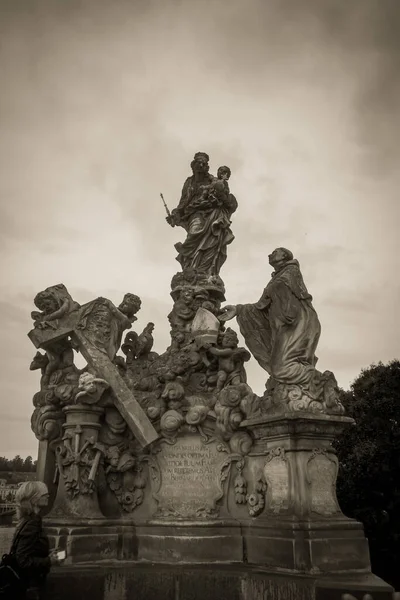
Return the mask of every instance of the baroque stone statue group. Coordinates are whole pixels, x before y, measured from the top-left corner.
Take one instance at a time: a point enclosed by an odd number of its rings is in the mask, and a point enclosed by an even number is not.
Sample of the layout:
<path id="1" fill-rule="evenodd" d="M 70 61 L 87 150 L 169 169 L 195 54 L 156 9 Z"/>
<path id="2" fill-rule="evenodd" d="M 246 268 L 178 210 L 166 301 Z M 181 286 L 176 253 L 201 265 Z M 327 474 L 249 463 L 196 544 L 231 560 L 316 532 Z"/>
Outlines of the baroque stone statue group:
<path id="1" fill-rule="evenodd" d="M 229 187 L 231 171 L 228 166 L 220 166 L 215 177 L 209 173 L 209 155 L 198 151 L 191 163 L 192 175 L 185 181 L 178 206 L 166 217 L 170 226 L 184 228 L 186 239 L 175 244 L 181 269 L 171 280 L 171 293 L 173 304 L 169 316 L 171 343 L 161 355 L 153 350 L 154 323 L 148 323 L 140 333 L 131 329 L 142 303 L 138 295 L 127 292 L 118 307 L 101 297 L 82 306 L 72 298 L 63 284 L 54 285 L 37 294 L 34 301 L 37 310 L 31 313 L 35 325 L 29 335 L 38 350 L 29 368 L 41 371 L 40 388 L 33 400 L 32 428 L 36 436 L 56 458 L 56 479 L 60 484 L 54 512 L 65 510 L 65 497 L 78 502 L 81 495 L 91 495 L 100 484 L 114 511 L 131 512 L 143 502 L 149 477 L 152 481 L 152 497 L 156 502 L 156 515 L 188 516 L 194 512 L 188 502 L 174 505 L 174 494 L 168 487 L 168 468 L 157 455 L 167 446 L 178 448 L 177 443 L 195 434 L 206 444 L 214 443 L 231 459 L 213 466 L 220 471 L 217 486 L 221 487 L 225 470 L 236 464 L 236 501 L 245 505 L 250 496 L 250 513 L 254 515 L 262 504 L 265 480 L 256 481 L 252 496 L 244 492 L 243 461 L 253 446 L 254 436 L 246 426 L 247 421 L 266 415 L 274 416 L 299 412 L 327 415 L 343 413 L 333 372 L 318 372 L 316 353 L 321 327 L 297 260 L 289 249 L 277 248 L 268 255 L 272 274 L 258 302 L 241 305 L 225 305 L 225 288 L 219 272 L 226 260 L 228 246 L 234 240 L 230 219 L 239 206 Z M 252 355 L 267 373 L 265 393 L 258 397 L 247 382 L 245 365 Z M 191 500 L 197 516 L 219 513 L 214 489 L 206 502 Z M 226 323 L 235 317 L 248 348 L 240 347 L 237 333 Z M 74 352 L 81 352 L 88 364 L 81 370 L 74 363 Z M 267 269 L 260 264 L 260 276 L 268 277 Z M 163 500 L 163 476 L 166 492 Z"/>
<path id="2" fill-rule="evenodd" d="M 207 589 L 210 600 L 224 596 L 227 589 L 239 598 L 284 597 L 340 598 L 348 585 L 359 594 L 375 589 L 389 599 L 390 587 L 371 574 L 368 546 L 362 526 L 342 513 L 336 495 L 338 462 L 332 441 L 355 421 L 345 415 L 334 373 L 317 369 L 317 348 L 322 328 L 300 268 L 299 255 L 286 248 L 264 248 L 270 264 L 259 264 L 260 294 L 245 304 L 228 304 L 221 271 L 234 238 L 231 221 L 239 206 L 229 187 L 231 169 L 221 165 L 214 177 L 209 171 L 209 155 L 197 151 L 191 163 L 192 174 L 185 180 L 177 207 L 167 213 L 167 223 L 178 233 L 182 228 L 185 240 L 175 243 L 180 268 L 171 280 L 170 343 L 162 353 L 154 351 L 155 322 L 139 328 L 135 325 L 142 303 L 136 289 L 125 294 L 118 306 L 103 296 L 81 305 L 60 282 L 36 294 L 29 337 L 37 350 L 29 369 L 40 371 L 40 388 L 33 398 L 32 429 L 39 441 L 38 476 L 50 489 L 50 506 L 45 522 L 52 545 L 64 544 L 70 564 L 89 563 L 99 566 L 131 561 L 134 566 L 104 579 L 104 596 L 127 600 L 131 589 L 141 599 L 140 585 L 131 581 L 141 563 L 148 563 L 146 595 L 154 588 L 158 597 L 186 597 L 187 576 L 192 598 L 194 573 L 173 575 L 173 564 L 201 563 L 198 597 Z M 246 365 L 252 356 L 265 372 L 265 388 L 258 395 L 247 382 Z M 210 566 L 212 587 L 203 587 L 203 574 Z M 215 563 L 230 563 L 234 568 L 220 574 Z M 87 364 L 79 368 L 74 359 L 79 352 Z M 247 347 L 239 345 L 239 330 Z"/>
<path id="3" fill-rule="evenodd" d="M 136 289 L 125 294 L 118 306 L 103 296 L 81 305 L 60 282 L 38 293 L 34 299 L 33 327 L 28 335 L 37 350 L 29 368 L 40 371 L 40 388 L 33 398 L 32 428 L 39 442 L 38 475 L 50 489 L 50 508 L 46 518 L 47 530 L 55 545 L 64 540 L 70 562 L 135 561 L 157 564 L 186 563 L 234 563 L 247 571 L 239 586 L 246 598 L 270 596 L 272 581 L 267 575 L 252 581 L 251 566 L 261 566 L 269 572 L 307 574 L 313 594 L 320 586 L 322 596 L 328 588 L 326 575 L 353 581 L 353 589 L 370 589 L 371 581 L 380 589 L 386 585 L 371 575 L 367 541 L 360 524 L 342 514 L 336 496 L 338 462 L 332 441 L 355 421 L 345 416 L 334 373 L 317 369 L 317 347 L 322 328 L 300 268 L 299 258 L 289 248 L 264 248 L 270 264 L 259 264 L 260 294 L 246 304 L 228 303 L 221 271 L 233 240 L 232 217 L 241 211 L 229 187 L 231 171 L 227 166 L 218 167 L 216 177 L 209 172 L 209 155 L 198 151 L 191 162 L 192 174 L 185 180 L 177 207 L 167 213 L 167 224 L 185 236 L 175 244 L 179 269 L 171 280 L 170 343 L 161 354 L 153 349 L 157 329 L 152 321 L 140 328 L 135 325 L 142 303 Z M 252 356 L 265 372 L 265 388 L 258 395 L 247 382 L 246 365 Z M 286 583 L 276 583 L 276 597 L 283 597 L 287 592 Z M 74 360 L 78 352 L 87 365 L 79 368 Z M 290 592 L 304 594 L 292 578 Z M 239 330 L 247 347 L 239 343 Z"/>

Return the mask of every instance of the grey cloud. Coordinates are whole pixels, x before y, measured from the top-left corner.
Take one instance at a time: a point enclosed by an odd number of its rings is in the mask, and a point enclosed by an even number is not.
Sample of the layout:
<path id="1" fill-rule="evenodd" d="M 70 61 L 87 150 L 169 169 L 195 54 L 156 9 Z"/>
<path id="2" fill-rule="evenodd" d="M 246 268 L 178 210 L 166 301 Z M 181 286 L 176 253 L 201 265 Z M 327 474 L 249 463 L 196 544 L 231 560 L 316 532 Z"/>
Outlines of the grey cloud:
<path id="1" fill-rule="evenodd" d="M 10 423 L 21 423 L 26 425 L 27 419 L 25 414 L 15 415 L 16 414 L 3 413 L 2 411 L 1 417 L 3 426 L 7 424 L 7 422 Z"/>
<path id="2" fill-rule="evenodd" d="M 400 41 L 398 33 L 400 28 L 400 3 L 396 0 L 360 0 L 349 2 L 343 1 L 336 2 L 313 2 L 313 10 L 318 14 L 325 29 L 336 43 L 342 45 L 354 69 L 354 77 L 358 82 L 358 88 L 355 100 L 355 113 L 358 119 L 358 135 L 361 143 L 367 143 L 370 147 L 371 158 L 366 156 L 366 165 L 374 175 L 381 175 L 397 165 L 396 156 L 400 125 L 399 107 L 400 103 Z"/>
<path id="3" fill-rule="evenodd" d="M 345 293 L 343 292 L 340 294 L 335 291 L 334 295 L 331 294 L 327 297 L 320 299 L 321 304 L 324 303 L 326 307 L 327 305 L 336 309 L 342 309 L 346 312 L 351 311 L 359 313 L 373 313 L 375 310 L 374 306 L 367 302 L 364 295 L 361 296 L 361 299 L 356 297 L 351 297 L 350 293 Z"/>
<path id="4" fill-rule="evenodd" d="M 10 293 L 10 290 L 5 287 L 0 285 L 2 297 L 0 301 L 0 319 L 4 321 L 5 326 L 11 328 L 29 323 L 30 317 L 30 311 L 34 309 L 31 307 L 32 299 L 23 293 Z"/>
<path id="5" fill-rule="evenodd" d="M 354 108 L 356 135 L 360 143 L 369 146 L 363 160 L 371 175 L 383 175 L 387 170 L 396 166 L 397 145 L 400 126 L 399 112 L 400 100 L 400 39 L 398 33 L 400 26 L 400 3 L 396 0 L 312 0 L 303 3 L 295 0 L 264 2 L 255 0 L 247 3 L 248 11 L 241 10 L 241 2 L 231 2 L 229 9 L 224 5 L 225 24 L 228 36 L 219 30 L 213 42 L 223 53 L 223 68 L 228 70 L 234 76 L 240 74 L 240 82 L 245 86 L 246 79 L 253 80 L 255 73 L 259 72 L 261 81 L 266 64 L 284 68 L 290 62 L 292 75 L 307 78 L 326 77 L 328 81 L 336 76 L 330 56 L 335 51 L 340 59 L 342 77 L 349 77 L 355 86 Z"/>
<path id="6" fill-rule="evenodd" d="M 20 299 L 14 301 L 8 301 L 0 300 L 0 312 L 2 320 L 4 320 L 4 323 L 8 323 L 10 322 L 20 324 L 26 324 L 27 317 L 24 309 L 25 307 L 21 305 Z"/>
<path id="7" fill-rule="evenodd" d="M 335 375 L 337 379 L 339 386 L 345 389 L 349 389 L 351 383 L 356 378 L 363 368 L 369 367 L 371 363 L 371 358 L 367 353 L 363 356 L 358 355 L 357 357 L 343 345 L 342 347 L 334 349 L 328 348 L 324 350 L 323 360 L 319 361 L 318 366 L 321 370 L 326 368 L 332 370 L 332 364 L 336 365 Z"/>
<path id="8" fill-rule="evenodd" d="M 338 262 L 342 264 L 346 261 L 348 261 L 350 252 L 348 248 L 328 241 L 324 244 L 320 244 L 317 250 L 304 247 L 300 249 L 298 254 L 296 257 L 301 263 L 306 264 L 310 262 L 317 262 L 327 268 L 334 262 Z M 314 226 L 314 221 L 311 226 Z"/>

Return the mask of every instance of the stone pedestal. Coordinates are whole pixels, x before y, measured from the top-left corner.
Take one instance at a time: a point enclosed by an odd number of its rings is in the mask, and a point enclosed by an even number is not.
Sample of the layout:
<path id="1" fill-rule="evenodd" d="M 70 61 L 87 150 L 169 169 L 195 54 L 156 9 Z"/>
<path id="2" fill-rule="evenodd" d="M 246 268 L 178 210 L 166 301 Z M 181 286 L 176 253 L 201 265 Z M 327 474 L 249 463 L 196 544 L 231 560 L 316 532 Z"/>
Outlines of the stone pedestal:
<path id="1" fill-rule="evenodd" d="M 138 559 L 154 562 L 183 562 L 188 563 L 221 562 L 241 562 L 243 554 L 240 523 L 231 517 L 228 510 L 227 497 L 231 472 L 237 472 L 236 467 L 242 465 L 244 459 L 241 455 L 231 453 L 227 445 L 213 435 L 212 420 L 207 419 L 200 433 L 195 427 L 187 427 L 183 434 L 173 440 L 164 439 L 157 443 L 149 467 L 152 473 L 151 488 L 152 504 L 147 499 L 140 515 L 135 518 L 138 547 Z"/>
<path id="2" fill-rule="evenodd" d="M 98 407 L 82 405 L 73 405 L 63 408 L 66 415 L 66 421 L 63 426 L 64 434 L 63 439 L 56 448 L 56 457 L 58 473 L 58 489 L 54 504 L 46 519 L 49 524 L 68 522 L 85 519 L 92 521 L 103 518 L 99 506 L 96 482 L 99 463 L 102 456 L 102 447 L 97 443 L 100 426 L 100 419 L 103 413 L 103 409 Z"/>
<path id="3" fill-rule="evenodd" d="M 368 544 L 361 524 L 344 516 L 339 507 L 336 496 L 336 483 L 338 464 L 331 442 L 347 427 L 352 426 L 353 420 L 347 417 L 294 413 L 290 413 L 282 416 L 258 418 L 243 424 L 252 432 L 255 442 L 249 457 L 249 471 L 254 479 L 263 478 L 266 483 L 265 509 L 258 517 L 243 526 L 248 562 L 270 568 L 319 574 L 355 572 L 371 573 Z"/>
<path id="4" fill-rule="evenodd" d="M 54 504 L 45 521 L 52 544 L 67 550 L 67 564 L 51 573 L 48 597 L 102 600 L 186 599 L 275 600 L 338 600 L 347 588 L 359 595 L 372 589 L 381 599 L 388 600 L 391 589 L 371 574 L 368 547 L 361 525 L 345 517 L 338 506 L 335 489 L 338 465 L 331 443 L 352 419 L 297 412 L 241 422 L 261 405 L 277 410 L 343 411 L 333 373 L 309 372 L 321 328 L 298 265 L 290 251 L 279 247 L 268 256 L 275 271 L 258 304 L 221 308 L 226 292 L 220 273 L 233 237 L 229 219 L 239 205 L 229 189 L 230 168 L 219 167 L 216 179 L 209 173 L 208 154 L 197 152 L 191 164 L 193 174 L 185 181 L 179 206 L 167 215 L 168 224 L 186 229 L 186 240 L 175 245 L 182 270 L 171 279 L 171 345 L 160 355 L 152 351 L 154 323 L 149 322 L 142 332 L 128 331 L 121 346 L 122 333 L 133 325 L 142 300 L 133 293 L 126 294 L 118 307 L 102 296 L 80 307 L 63 284 L 52 285 L 35 296 L 31 342 L 47 354 L 36 353 L 30 369 L 41 369 L 40 392 L 35 396 L 32 426 L 38 439 L 50 439 L 52 444 L 42 443 L 38 473 L 48 483 L 54 467 L 53 440 L 63 439 L 55 444 L 58 482 Z M 271 376 L 263 399 L 257 398 L 246 381 L 245 366 L 251 353 Z M 294 343 L 299 382 L 307 380 L 317 396 L 312 401 L 300 386 L 285 383 L 292 366 L 278 349 Z M 235 316 L 248 348 L 240 348 L 237 334 L 224 324 Z M 86 359 L 89 369 L 81 371 L 73 362 L 75 348 Z M 282 314 L 287 327 L 277 328 L 275 315 Z M 66 420 L 58 405 L 62 398 Z"/>

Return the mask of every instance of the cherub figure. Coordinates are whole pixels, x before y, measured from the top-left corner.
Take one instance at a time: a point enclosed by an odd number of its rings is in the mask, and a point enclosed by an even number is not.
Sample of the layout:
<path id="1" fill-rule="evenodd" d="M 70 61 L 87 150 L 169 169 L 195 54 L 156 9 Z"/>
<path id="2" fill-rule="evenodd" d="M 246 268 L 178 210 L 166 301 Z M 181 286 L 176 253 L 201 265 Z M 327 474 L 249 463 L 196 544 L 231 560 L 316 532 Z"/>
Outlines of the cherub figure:
<path id="1" fill-rule="evenodd" d="M 226 166 L 222 166 L 218 168 L 217 177 L 212 177 L 212 180 L 206 185 L 201 186 L 202 192 L 197 201 L 197 207 L 200 208 L 204 205 L 209 205 L 211 203 L 217 206 L 222 206 L 229 195 L 230 192 L 228 182 L 232 171 Z"/>
<path id="2" fill-rule="evenodd" d="M 109 386 L 108 382 L 101 378 L 97 378 L 92 374 L 88 372 L 85 372 L 80 375 L 78 383 L 78 392 L 75 397 L 75 402 L 78 402 L 78 399 L 81 398 L 80 403 L 87 404 L 93 404 L 97 403 L 106 388 L 110 387 Z"/>
<path id="3" fill-rule="evenodd" d="M 235 385 L 246 381 L 246 376 L 244 370 L 244 362 L 248 361 L 252 355 L 243 347 L 239 348 L 238 345 L 239 341 L 237 335 L 232 329 L 227 328 L 221 339 L 221 348 L 208 345 L 207 349 L 208 353 L 218 358 L 218 369 L 216 387 L 217 392 L 221 391 L 226 384 Z"/>
<path id="4" fill-rule="evenodd" d="M 217 176 L 211 185 L 211 193 L 220 198 L 225 196 L 229 196 L 230 191 L 228 181 L 231 175 L 231 171 L 229 167 L 225 166 L 218 167 Z"/>
<path id="5" fill-rule="evenodd" d="M 35 296 L 34 303 L 39 310 L 31 312 L 31 317 L 34 321 L 35 328 L 42 329 L 50 328 L 57 329 L 59 320 L 67 314 L 79 309 L 80 305 L 74 301 L 63 284 L 60 284 L 50 287 L 39 293 Z"/>
<path id="6" fill-rule="evenodd" d="M 171 343 L 170 350 L 174 352 L 180 350 L 185 341 L 185 334 L 178 330 L 175 329 L 171 330 Z"/>
<path id="7" fill-rule="evenodd" d="M 38 352 L 35 357 L 30 366 L 30 370 L 34 370 L 40 368 L 42 373 L 41 383 L 41 387 L 46 388 L 49 384 L 51 375 L 56 371 L 73 367 L 74 357 L 71 343 L 67 340 L 61 340 L 57 343 L 54 343 L 51 348 L 47 348 L 45 355 L 42 355 Z"/>
<path id="8" fill-rule="evenodd" d="M 105 456 L 109 464 L 108 465 L 105 470 L 106 475 L 111 472 L 117 473 L 115 472 L 123 473 L 130 470 L 134 467 L 136 463 L 136 459 L 131 453 L 127 451 L 123 451 L 117 446 L 112 446 L 107 448 Z"/>
<path id="9" fill-rule="evenodd" d="M 181 290 L 179 298 L 174 304 L 174 306 L 171 312 L 168 316 L 172 329 L 188 330 L 190 326 L 190 320 L 194 317 L 195 311 L 193 307 L 194 291 L 192 288 L 185 288 Z"/>
<path id="10" fill-rule="evenodd" d="M 229 210 L 230 214 L 236 211 L 238 204 L 236 199 L 234 195 L 230 193 L 228 181 L 231 175 L 231 171 L 229 167 L 225 166 L 218 167 L 217 176 L 217 180 L 214 184 L 214 188 L 223 200 L 223 204 L 225 208 Z"/>

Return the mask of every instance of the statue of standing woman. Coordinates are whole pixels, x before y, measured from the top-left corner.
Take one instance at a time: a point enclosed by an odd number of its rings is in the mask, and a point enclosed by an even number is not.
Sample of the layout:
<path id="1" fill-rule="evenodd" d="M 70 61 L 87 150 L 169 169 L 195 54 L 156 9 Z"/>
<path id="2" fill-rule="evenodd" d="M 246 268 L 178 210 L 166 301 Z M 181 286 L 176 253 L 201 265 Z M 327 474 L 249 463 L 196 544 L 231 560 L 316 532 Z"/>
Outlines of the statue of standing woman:
<path id="1" fill-rule="evenodd" d="M 191 164 L 193 175 L 187 178 L 183 187 L 180 202 L 167 218 L 167 222 L 172 226 L 181 226 L 186 230 L 187 236 L 185 242 L 174 245 L 178 252 L 177 259 L 180 263 L 183 271 L 191 269 L 214 276 L 218 274 L 227 257 L 227 246 L 233 241 L 234 237 L 230 227 L 230 217 L 237 207 L 237 201 L 230 192 L 228 182 L 231 172 L 228 167 L 219 167 L 217 179 L 209 173 L 208 155 L 202 152 L 197 152 Z"/>
<path id="2" fill-rule="evenodd" d="M 337 384 L 334 375 L 329 370 L 322 373 L 316 369 L 317 358 L 315 354 L 321 331 L 320 321 L 312 304 L 312 297 L 305 286 L 298 261 L 293 258 L 293 254 L 285 248 L 278 248 L 269 255 L 269 262 L 274 269 L 271 279 L 257 303 L 225 307 L 219 320 L 226 321 L 236 316 L 242 334 L 249 349 L 260 365 L 270 376 L 266 386 L 264 408 L 265 412 L 280 413 L 293 410 L 303 410 L 328 413 L 342 413 L 344 410 L 339 400 Z"/>

